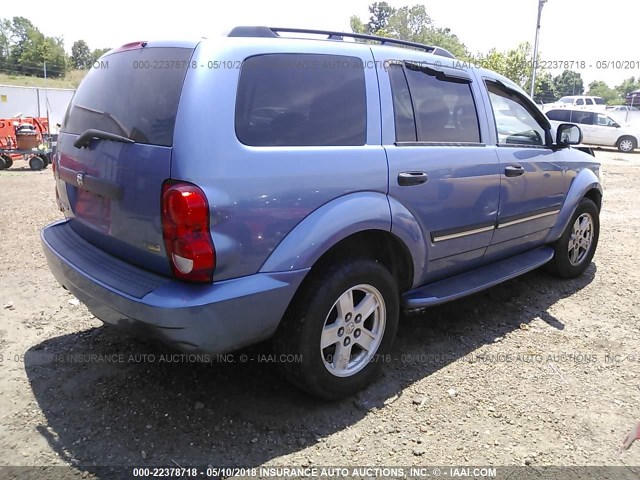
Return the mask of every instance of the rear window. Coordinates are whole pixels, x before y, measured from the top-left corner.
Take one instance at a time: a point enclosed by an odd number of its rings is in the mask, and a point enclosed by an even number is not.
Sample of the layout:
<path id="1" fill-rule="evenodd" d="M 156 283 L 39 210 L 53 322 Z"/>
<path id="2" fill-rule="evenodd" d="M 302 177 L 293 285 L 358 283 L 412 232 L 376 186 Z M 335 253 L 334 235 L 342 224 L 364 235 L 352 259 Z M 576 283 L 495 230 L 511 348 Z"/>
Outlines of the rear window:
<path id="1" fill-rule="evenodd" d="M 551 120 L 565 122 L 569 122 L 571 119 L 571 111 L 567 110 L 551 110 L 546 113 L 547 117 Z"/>
<path id="2" fill-rule="evenodd" d="M 127 137 L 139 143 L 166 146 L 172 145 L 177 110 L 182 86 L 193 50 L 188 48 L 166 47 L 159 48 L 149 47 L 115 53 L 104 58 L 105 67 L 92 69 L 83 80 L 70 105 L 62 129 L 65 133 L 80 134 L 89 129 L 96 129 Z"/>
<path id="3" fill-rule="evenodd" d="M 594 98 L 595 104 L 600 105 L 606 105 L 606 103 L 603 98 L 597 97 Z"/>
<path id="4" fill-rule="evenodd" d="M 235 129 L 237 137 L 242 143 L 252 146 L 349 146 L 364 145 L 366 138 L 366 97 L 363 61 L 355 57 L 313 54 L 268 54 L 249 58 L 244 61 L 241 72 L 236 103 Z"/>

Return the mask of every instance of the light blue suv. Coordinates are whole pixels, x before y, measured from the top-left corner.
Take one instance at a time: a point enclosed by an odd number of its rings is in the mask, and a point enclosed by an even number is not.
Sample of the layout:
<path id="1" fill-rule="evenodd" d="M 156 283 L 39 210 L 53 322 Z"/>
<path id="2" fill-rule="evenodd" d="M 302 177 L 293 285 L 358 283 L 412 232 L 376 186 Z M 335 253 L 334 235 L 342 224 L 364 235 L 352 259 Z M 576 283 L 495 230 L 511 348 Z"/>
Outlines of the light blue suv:
<path id="1" fill-rule="evenodd" d="M 507 78 L 463 63 L 441 48 L 376 37 L 332 32 L 240 26 L 225 37 L 195 42 L 136 42 L 107 53 L 82 82 L 67 112 L 53 165 L 57 199 L 66 219 L 42 230 L 42 243 L 50 267 L 57 280 L 105 323 L 157 337 L 185 352 L 223 353 L 271 338 L 283 371 L 294 384 L 328 400 L 352 394 L 372 381 L 392 347 L 401 310 L 427 307 L 463 297 L 544 265 L 559 277 L 577 277 L 589 266 L 597 246 L 602 192 L 599 163 L 577 147 L 582 135 L 577 125 L 561 124 L 553 132 L 548 120 L 523 91 Z"/>

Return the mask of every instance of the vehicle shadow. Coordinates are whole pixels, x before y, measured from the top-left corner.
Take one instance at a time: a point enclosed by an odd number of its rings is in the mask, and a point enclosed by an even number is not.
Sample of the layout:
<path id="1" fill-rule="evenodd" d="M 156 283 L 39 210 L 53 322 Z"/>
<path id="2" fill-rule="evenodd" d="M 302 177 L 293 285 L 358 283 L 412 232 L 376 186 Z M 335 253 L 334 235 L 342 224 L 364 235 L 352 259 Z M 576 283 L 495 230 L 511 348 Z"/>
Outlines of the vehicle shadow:
<path id="1" fill-rule="evenodd" d="M 29 167 L 28 163 L 26 166 L 17 166 L 14 164 L 13 166 L 7 169 L 0 170 L 0 173 L 4 172 L 11 173 L 12 173 L 35 172 L 33 173 L 41 172 L 49 169 L 47 168 L 40 170 L 33 170 Z"/>
<path id="2" fill-rule="evenodd" d="M 361 420 L 370 409 L 384 407 L 384 402 L 402 393 L 404 388 L 539 317 L 557 330 L 565 328 L 561 320 L 547 312 L 558 300 L 573 295 L 592 282 L 597 268 L 593 263 L 582 277 L 569 281 L 558 280 L 541 271 L 536 271 L 460 301 L 403 315 L 391 361 L 384 368 L 384 376 L 355 398 L 329 403 L 318 401 L 292 387 L 278 375 L 276 365 L 270 361 L 268 344 L 263 344 L 236 353 L 225 361 L 204 364 L 187 361 L 161 362 L 160 357 L 176 353 L 157 343 L 132 341 L 104 327 L 49 339 L 28 350 L 25 355 L 25 368 L 33 393 L 48 422 L 38 430 L 63 460 L 100 478 L 115 478 L 115 474 L 96 467 L 153 465 L 180 466 L 232 465 L 255 466 L 281 456 L 299 451 Z M 434 353 L 434 362 L 405 362 L 406 354 Z M 242 363 L 240 355 L 246 355 L 249 360 Z"/>

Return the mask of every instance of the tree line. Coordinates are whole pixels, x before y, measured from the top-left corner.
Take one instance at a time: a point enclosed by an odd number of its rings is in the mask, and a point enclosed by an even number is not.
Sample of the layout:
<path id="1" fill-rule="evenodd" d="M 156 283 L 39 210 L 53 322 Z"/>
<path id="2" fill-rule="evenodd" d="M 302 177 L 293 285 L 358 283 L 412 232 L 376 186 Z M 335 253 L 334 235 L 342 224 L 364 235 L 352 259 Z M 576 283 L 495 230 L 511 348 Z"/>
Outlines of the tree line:
<path id="1" fill-rule="evenodd" d="M 448 50 L 460 60 L 482 65 L 507 77 L 529 92 L 533 66 L 532 48 L 529 43 L 522 43 L 514 48 L 501 51 L 494 48 L 486 53 L 473 54 L 451 29 L 436 26 L 423 5 L 405 6 L 396 8 L 383 1 L 369 4 L 370 19 L 366 23 L 356 16 L 351 16 L 350 23 L 353 32 L 370 34 L 439 46 Z M 63 37 L 46 37 L 30 20 L 21 16 L 8 19 L 0 18 L 0 73 L 43 77 L 45 61 L 47 66 L 47 75 L 51 77 L 62 77 L 71 69 L 89 69 L 109 48 L 91 49 L 83 39 L 72 44 L 70 56 L 65 53 Z M 534 92 L 534 100 L 543 103 L 552 102 L 563 96 L 585 94 L 603 97 L 608 104 L 623 104 L 627 94 L 640 88 L 640 78 L 631 77 L 612 89 L 604 81 L 592 81 L 585 90 L 583 79 L 578 71 L 566 70 L 554 77 L 547 71 L 539 69 Z M 537 57 L 538 65 L 545 64 Z"/>
<path id="2" fill-rule="evenodd" d="M 110 48 L 105 48 L 91 50 L 84 40 L 75 41 L 71 49 L 71 57 L 66 54 L 62 37 L 49 37 L 44 35 L 31 21 L 24 17 L 14 17 L 10 19 L 0 18 L 0 73 L 44 77 L 44 66 L 46 61 L 47 76 L 54 77 L 63 77 L 68 70 L 90 68 L 97 59 Z"/>
<path id="3" fill-rule="evenodd" d="M 473 54 L 466 46 L 450 29 L 436 26 L 423 5 L 405 6 L 396 8 L 383 1 L 369 4 L 370 19 L 366 23 L 357 16 L 352 16 L 350 20 L 351 29 L 355 33 L 363 33 L 411 41 L 431 45 L 436 45 L 448 50 L 460 60 L 482 66 L 505 76 L 519 85 L 526 91 L 530 92 L 532 72 L 534 63 L 531 45 L 525 42 L 514 48 L 501 51 L 494 48 L 486 53 Z M 554 77 L 548 72 L 538 68 L 534 92 L 534 100 L 541 103 L 549 103 L 568 95 L 589 95 L 600 96 L 609 104 L 624 104 L 626 95 L 631 92 L 640 88 L 640 78 L 631 77 L 612 89 L 603 81 L 592 81 L 585 92 L 584 82 L 580 73 L 572 70 L 566 70 Z M 539 57 L 535 60 L 539 66 L 544 64 Z"/>

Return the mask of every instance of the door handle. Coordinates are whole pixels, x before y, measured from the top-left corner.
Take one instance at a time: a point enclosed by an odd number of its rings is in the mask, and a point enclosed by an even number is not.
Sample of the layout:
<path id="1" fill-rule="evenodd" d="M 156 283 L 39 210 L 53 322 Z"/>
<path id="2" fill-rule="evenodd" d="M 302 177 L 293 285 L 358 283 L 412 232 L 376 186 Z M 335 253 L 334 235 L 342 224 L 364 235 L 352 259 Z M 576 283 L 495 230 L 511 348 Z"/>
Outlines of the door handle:
<path id="1" fill-rule="evenodd" d="M 523 167 L 519 165 L 510 165 L 505 168 L 505 175 L 508 177 L 516 177 L 522 175 L 525 171 Z"/>
<path id="2" fill-rule="evenodd" d="M 410 186 L 422 184 L 428 181 L 428 174 L 425 172 L 402 172 L 398 174 L 397 181 L 400 186 Z"/>

